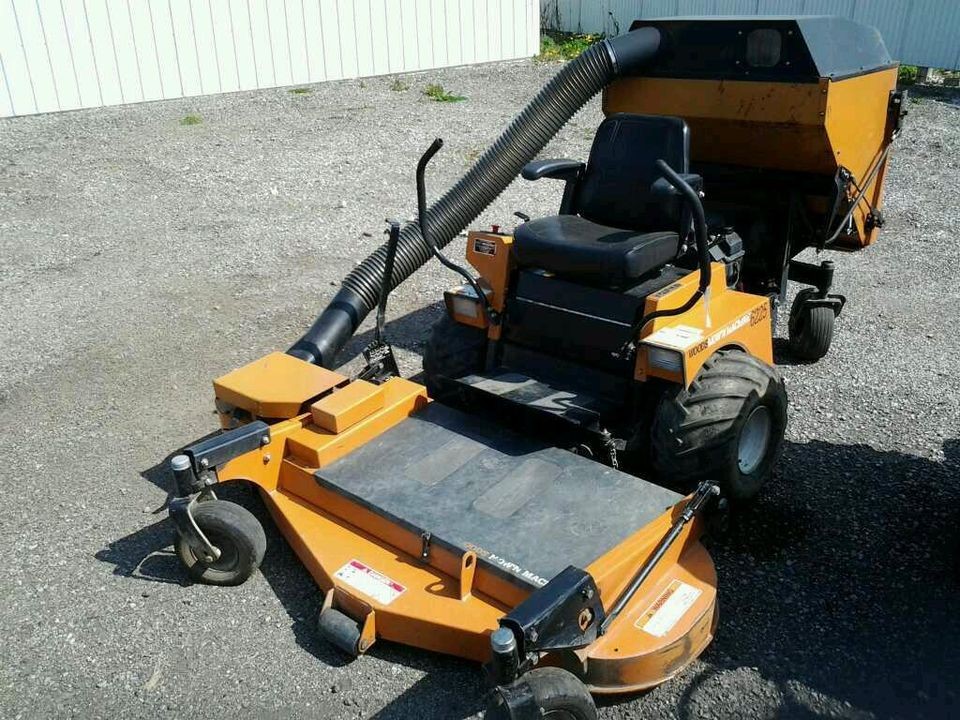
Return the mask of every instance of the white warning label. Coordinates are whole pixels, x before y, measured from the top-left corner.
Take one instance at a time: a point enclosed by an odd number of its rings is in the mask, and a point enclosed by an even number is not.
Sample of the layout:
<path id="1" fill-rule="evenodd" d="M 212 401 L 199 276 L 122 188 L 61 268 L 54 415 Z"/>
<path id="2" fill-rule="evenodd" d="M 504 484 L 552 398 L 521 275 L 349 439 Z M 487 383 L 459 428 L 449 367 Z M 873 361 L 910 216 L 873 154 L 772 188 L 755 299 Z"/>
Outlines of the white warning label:
<path id="1" fill-rule="evenodd" d="M 405 591 L 405 587 L 358 561 L 354 559 L 339 569 L 334 575 L 336 579 L 368 596 L 383 605 L 388 605 Z"/>
<path id="2" fill-rule="evenodd" d="M 645 343 L 673 349 L 684 350 L 702 338 L 702 332 L 700 329 L 683 325 L 664 327 L 644 339 Z"/>
<path id="3" fill-rule="evenodd" d="M 662 637 L 670 631 L 690 608 L 701 594 L 701 590 L 679 580 L 673 580 L 669 586 L 636 622 L 636 627 L 656 637 Z"/>

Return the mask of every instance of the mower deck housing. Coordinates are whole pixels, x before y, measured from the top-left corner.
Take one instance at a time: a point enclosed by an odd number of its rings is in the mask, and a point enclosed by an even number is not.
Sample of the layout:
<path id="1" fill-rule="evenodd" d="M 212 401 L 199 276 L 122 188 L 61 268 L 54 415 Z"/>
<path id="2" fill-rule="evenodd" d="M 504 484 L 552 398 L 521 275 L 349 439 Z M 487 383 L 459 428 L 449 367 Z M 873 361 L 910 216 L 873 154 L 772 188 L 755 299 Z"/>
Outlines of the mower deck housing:
<path id="1" fill-rule="evenodd" d="M 287 540 L 327 595 L 327 603 L 357 621 L 361 630 L 360 653 L 381 638 L 482 661 L 489 659 L 489 637 L 501 618 L 569 566 L 584 567 L 596 581 L 601 598 L 615 599 L 676 518 L 685 498 L 678 494 L 589 459 L 556 448 L 427 399 L 424 387 L 398 377 L 378 385 L 325 376 L 320 397 L 302 396 L 300 407 L 305 411 L 270 425 L 269 442 L 222 465 L 217 474 L 220 482 L 241 478 L 255 483 Z M 715 568 L 698 539 L 702 527 L 695 521 L 610 631 L 587 647 L 552 653 L 550 662 L 574 669 L 594 692 L 619 692 L 657 685 L 689 663 L 711 640 L 715 616 Z M 273 401 L 265 373 L 274 372 L 274 362 L 260 360 L 216 381 L 244 405 Z M 307 380 L 316 367 L 300 361 L 281 360 L 288 379 L 275 389 L 287 394 L 297 372 L 304 394 L 318 388 Z M 315 423 L 318 414 L 330 426 L 350 415 L 337 433 Z M 363 396 L 380 397 L 358 414 Z M 679 592 L 683 600 L 658 610 Z M 339 405 L 340 413 L 319 412 Z"/>

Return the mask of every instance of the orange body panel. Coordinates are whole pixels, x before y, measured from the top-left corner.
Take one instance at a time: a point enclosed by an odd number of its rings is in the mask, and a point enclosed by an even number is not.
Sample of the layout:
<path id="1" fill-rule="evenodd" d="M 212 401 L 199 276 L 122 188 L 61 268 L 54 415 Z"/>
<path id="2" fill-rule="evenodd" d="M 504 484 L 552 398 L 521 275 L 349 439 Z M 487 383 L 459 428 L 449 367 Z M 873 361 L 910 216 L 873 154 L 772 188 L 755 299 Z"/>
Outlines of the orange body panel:
<path id="1" fill-rule="evenodd" d="M 506 300 L 509 277 L 513 266 L 512 255 L 513 236 L 490 232 L 470 231 L 467 240 L 466 259 L 478 272 L 483 285 L 492 291 L 490 298 L 491 306 L 499 312 L 503 310 Z"/>
<path id="2" fill-rule="evenodd" d="M 629 112 L 682 117 L 690 127 L 691 158 L 695 162 L 808 173 L 833 177 L 840 165 L 848 169 L 860 185 L 892 138 L 888 112 L 890 93 L 896 86 L 898 69 L 893 67 L 839 80 L 823 78 L 817 83 L 794 83 L 664 78 L 623 78 L 613 83 L 604 91 L 604 113 Z M 867 209 L 865 202 L 853 214 L 857 237 L 851 239 L 859 246 L 869 245 L 877 238 L 877 228 L 865 228 Z M 873 206 L 881 207 L 885 172 L 881 169 L 864 198 Z M 822 198 L 811 196 L 806 202 L 812 210 Z"/>
<path id="3" fill-rule="evenodd" d="M 713 638 L 717 615 L 716 592 L 716 573 L 712 560 L 704 547 L 698 542 L 688 540 L 689 544 L 666 563 L 668 570 L 651 579 L 637 595 L 627 611 L 611 626 L 610 631 L 587 648 L 575 653 L 579 674 L 592 692 L 600 694 L 638 691 L 658 685 L 687 666 L 691 660 L 701 654 Z M 572 657 L 563 659 L 569 666 Z M 678 599 L 687 601 L 679 603 L 673 602 Z M 680 592 L 686 597 L 677 598 Z"/>
<path id="4" fill-rule="evenodd" d="M 891 130 L 887 127 L 889 94 L 897 85 L 897 67 L 881 71 L 830 83 L 826 113 L 825 124 L 837 165 L 842 165 L 852 172 L 860 184 L 889 141 Z M 868 245 L 876 240 L 878 228 L 866 229 L 865 221 L 868 210 L 865 203 L 861 203 L 853 215 L 861 245 Z M 883 167 L 864 198 L 872 205 L 881 207 L 885 174 Z"/>
<path id="5" fill-rule="evenodd" d="M 657 318 L 647 325 L 642 335 L 635 368 L 635 378 L 642 381 L 649 377 L 659 377 L 689 386 L 706 360 L 717 350 L 726 347 L 737 347 L 769 364 L 773 364 L 772 347 L 772 330 L 769 301 L 766 297 L 730 290 L 726 285 L 724 264 L 715 262 L 712 266 L 709 303 L 702 299 L 689 311 L 679 316 Z M 644 312 L 649 313 L 659 309 L 671 308 L 683 305 L 696 289 L 699 282 L 699 274 L 694 272 L 647 298 Z M 677 374 L 655 366 L 650 362 L 650 347 L 676 352 L 682 355 L 682 372 Z"/>
<path id="6" fill-rule="evenodd" d="M 428 403 L 425 387 L 400 378 L 393 378 L 381 386 L 383 391 L 383 405 L 380 411 L 372 413 L 340 433 L 332 432 L 310 423 L 290 435 L 288 442 L 289 451 L 308 465 L 319 468 L 341 457 L 380 434 Z"/>
<path id="7" fill-rule="evenodd" d="M 827 98 L 826 81 L 816 84 L 800 84 L 660 78 L 625 78 L 612 84 L 604 94 L 604 113 L 629 112 L 682 117 L 690 127 L 691 156 L 694 161 L 801 171 L 834 173 L 835 167 L 823 123 Z"/>
<path id="8" fill-rule="evenodd" d="M 355 380 L 345 387 L 322 398 L 311 405 L 311 413 L 314 424 L 325 430 L 335 433 L 342 432 L 383 407 L 385 395 L 383 388 L 363 380 Z"/>
<path id="9" fill-rule="evenodd" d="M 489 658 L 488 634 L 509 608 L 476 591 L 461 600 L 457 576 L 443 573 L 375 537 L 295 496 L 281 490 L 263 494 L 272 515 L 286 538 L 322 590 L 328 592 L 335 588 L 334 605 L 361 621 L 370 610 L 376 612 L 376 631 L 378 636 L 389 640 L 482 662 Z M 334 579 L 334 573 L 352 560 L 357 560 L 403 586 L 405 590 L 393 602 L 385 605 Z"/>
<path id="10" fill-rule="evenodd" d="M 281 352 L 275 352 L 214 380 L 215 395 L 218 399 L 245 410 L 256 417 L 271 418 L 290 418 L 300 413 L 304 404 L 347 382 L 347 378 L 340 374 L 303 361 Z"/>

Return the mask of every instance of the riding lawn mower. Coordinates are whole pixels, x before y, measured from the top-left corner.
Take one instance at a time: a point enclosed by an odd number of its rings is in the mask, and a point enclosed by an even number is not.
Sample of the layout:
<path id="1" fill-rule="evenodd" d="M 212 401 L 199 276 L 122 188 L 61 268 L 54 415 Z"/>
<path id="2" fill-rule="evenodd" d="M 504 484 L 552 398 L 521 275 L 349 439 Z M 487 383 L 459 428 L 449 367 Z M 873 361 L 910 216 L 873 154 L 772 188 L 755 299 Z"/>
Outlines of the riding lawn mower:
<path id="1" fill-rule="evenodd" d="M 827 354 L 844 298 L 832 291 L 833 265 L 796 260 L 804 249 L 854 251 L 873 243 L 883 222 L 882 193 L 889 148 L 904 115 L 896 68 L 875 29 L 831 17 L 714 17 L 638 20 L 625 35 L 602 40 L 560 70 L 458 183 L 428 208 L 425 171 L 443 143 L 435 140 L 417 165 L 418 220 L 390 226 L 388 241 L 347 276 L 333 300 L 299 341 L 213 381 L 222 431 L 183 449 L 169 461 L 176 486 L 170 505 L 178 555 L 194 579 L 216 585 L 239 585 L 260 566 L 266 543 L 263 527 L 248 510 L 216 497 L 217 485 L 241 479 L 256 486 L 280 530 L 323 592 L 317 630 L 335 646 L 355 657 L 383 639 L 482 662 L 492 685 L 487 718 L 596 718 L 593 695 L 647 690 L 680 672 L 707 648 L 717 627 L 717 573 L 701 538 L 714 517 L 757 496 L 776 464 L 787 420 L 787 394 L 773 358 L 774 319 L 790 282 L 802 284 L 790 311 L 788 334 L 793 355 L 813 361 Z M 423 383 L 402 378 L 384 330 L 388 293 L 433 258 L 459 277 L 423 353 Z M 556 214 L 467 234 L 466 268 L 442 251 L 518 176 L 563 182 Z M 535 158 L 578 108 L 602 90 L 604 114 L 586 161 Z M 364 351 L 364 369 L 352 376 L 337 371 L 339 351 L 376 307 L 375 339 Z"/>

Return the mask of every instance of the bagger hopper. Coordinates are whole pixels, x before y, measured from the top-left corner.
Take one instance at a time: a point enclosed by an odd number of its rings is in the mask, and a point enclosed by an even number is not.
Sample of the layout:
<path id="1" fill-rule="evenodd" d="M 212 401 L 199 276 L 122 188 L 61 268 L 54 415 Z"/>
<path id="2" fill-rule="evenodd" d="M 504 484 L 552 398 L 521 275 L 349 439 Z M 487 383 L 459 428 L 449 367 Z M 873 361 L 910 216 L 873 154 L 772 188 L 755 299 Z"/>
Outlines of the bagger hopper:
<path id="1" fill-rule="evenodd" d="M 652 687 L 682 670 L 710 644 L 717 620 L 715 569 L 700 540 L 709 513 L 756 495 L 775 464 L 786 423 L 786 393 L 772 361 L 772 313 L 790 278 L 807 284 L 791 312 L 791 335 L 796 352 L 810 358 L 825 353 L 843 299 L 829 293 L 833 268 L 799 263 L 792 258 L 805 247 L 862 247 L 876 238 L 887 149 L 900 124 L 902 98 L 895 90 L 896 69 L 875 30 L 834 18 L 704 18 L 637 22 L 628 34 L 599 43 L 562 69 L 458 184 L 427 209 L 424 170 L 443 143 L 436 141 L 417 165 L 419 220 L 403 228 L 392 222 L 389 241 L 354 270 L 307 334 L 286 353 L 273 353 L 214 381 L 222 433 L 189 446 L 171 460 L 176 490 L 169 509 L 178 531 L 177 552 L 194 578 L 214 584 L 240 584 L 258 567 L 265 549 L 264 529 L 246 509 L 215 498 L 216 484 L 245 479 L 258 487 L 278 526 L 324 593 L 318 624 L 321 634 L 349 654 L 363 654 L 380 638 L 484 662 L 495 687 L 487 717 L 594 719 L 593 693 L 621 693 Z M 435 327 L 424 356 L 425 385 L 402 378 L 383 332 L 388 292 L 433 256 L 465 280 L 445 295 L 447 314 Z M 521 172 L 526 179 L 554 178 L 566 181 L 558 215 L 524 221 L 512 232 L 470 232 L 466 256 L 477 276 L 444 255 L 441 250 Z M 574 111 L 603 89 L 606 117 L 597 131 L 588 162 L 533 159 Z M 334 371 L 338 352 L 372 308 L 378 307 L 375 341 L 365 350 L 366 368 L 355 378 Z"/>

